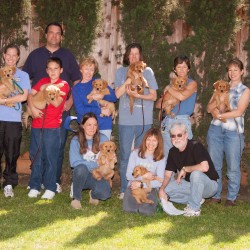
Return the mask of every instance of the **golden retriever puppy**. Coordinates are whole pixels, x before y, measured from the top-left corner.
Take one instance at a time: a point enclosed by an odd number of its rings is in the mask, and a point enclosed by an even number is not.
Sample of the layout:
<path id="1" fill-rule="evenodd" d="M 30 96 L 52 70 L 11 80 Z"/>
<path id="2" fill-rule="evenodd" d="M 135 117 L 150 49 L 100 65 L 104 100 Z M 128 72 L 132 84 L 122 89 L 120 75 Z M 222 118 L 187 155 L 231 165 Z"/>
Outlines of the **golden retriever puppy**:
<path id="1" fill-rule="evenodd" d="M 231 110 L 229 100 L 229 93 L 230 87 L 229 83 L 223 80 L 218 80 L 213 84 L 214 90 L 213 100 L 212 98 L 211 102 L 214 102 L 216 105 L 215 109 L 216 108 L 217 108 L 221 114 Z M 221 119 L 222 122 L 226 122 L 226 119 Z"/>
<path id="2" fill-rule="evenodd" d="M 148 84 L 146 80 L 143 76 L 143 72 L 147 65 L 142 61 L 138 61 L 138 62 L 131 64 L 128 69 L 127 75 L 127 79 L 129 78 L 131 81 L 130 85 L 129 83 L 129 87 L 132 91 L 136 91 L 139 94 L 143 94 L 144 92 L 144 87 L 149 88 Z M 134 97 L 130 96 L 130 111 L 132 114 L 133 110 L 134 102 Z"/>
<path id="3" fill-rule="evenodd" d="M 35 108 L 42 110 L 43 109 L 47 106 L 45 105 L 48 104 L 52 103 L 50 102 L 55 100 L 61 96 L 64 96 L 65 94 L 64 92 L 59 89 L 64 86 L 64 83 L 60 83 L 56 85 L 52 84 L 48 84 L 42 85 L 40 89 L 36 94 L 31 96 L 31 100 Z M 28 120 L 28 117 L 33 115 L 32 114 L 32 113 L 29 106 L 27 106 L 27 109 L 25 113 L 24 114 L 24 123 L 27 129 Z"/>
<path id="4" fill-rule="evenodd" d="M 99 100 L 98 102 L 101 106 L 102 107 L 109 109 L 110 112 L 112 117 L 113 123 L 115 120 L 116 113 L 115 108 L 115 104 L 113 102 L 109 102 L 105 100 Z M 105 116 L 105 115 L 101 113 L 100 115 L 101 117 Z"/>
<path id="5" fill-rule="evenodd" d="M 152 190 L 150 182 L 150 180 L 148 179 L 143 178 L 142 181 L 146 183 L 147 187 L 148 188 L 138 188 L 131 190 L 131 193 L 132 195 L 136 200 L 138 204 L 142 204 L 142 202 L 150 204 L 151 204 L 155 203 L 151 200 L 147 198 L 147 194 Z M 140 176 L 142 176 L 149 172 L 145 167 L 141 166 L 136 166 L 133 171 L 132 175 L 136 178 Z M 159 182 L 163 182 L 163 179 L 157 176 L 156 175 L 155 180 L 158 180 Z"/>
<path id="6" fill-rule="evenodd" d="M 109 95 L 110 93 L 109 88 L 108 90 L 108 85 L 107 81 L 106 81 L 102 79 L 97 79 L 95 80 L 94 80 L 92 84 L 93 88 L 93 90 L 89 93 L 91 94 L 87 95 L 87 99 L 89 100 L 88 103 L 91 103 L 93 100 L 93 95 L 96 94 Z"/>
<path id="7" fill-rule="evenodd" d="M 14 92 L 16 88 L 12 82 L 15 73 L 17 68 L 9 66 L 4 66 L 4 67 L 0 69 L 0 98 L 7 98 L 11 95 L 10 94 Z M 8 103 L 7 106 L 12 107 L 14 106 L 14 103 Z"/>
<path id="8" fill-rule="evenodd" d="M 117 158 L 115 153 L 116 147 L 115 143 L 111 141 L 106 141 L 100 145 L 100 151 L 97 162 L 98 164 L 98 168 L 94 169 L 92 173 L 93 177 L 98 180 L 101 180 L 103 177 L 106 181 L 107 179 L 110 183 L 111 188 L 112 186 L 112 182 L 111 180 L 114 174 L 114 169 L 113 171 L 116 161 L 117 163 Z"/>
<path id="9" fill-rule="evenodd" d="M 160 112 L 161 114 L 162 110 L 164 110 L 166 115 L 168 115 L 173 116 L 172 112 L 171 112 L 174 107 L 181 102 L 176 98 L 172 96 L 169 92 L 170 91 L 166 91 L 163 96 L 161 100 L 160 99 L 156 102 L 159 104 L 156 104 L 158 108 L 162 109 Z M 177 91 L 182 92 L 186 89 L 187 78 L 185 77 L 175 77 L 177 78 L 173 78 L 172 82 L 170 86 L 172 87 L 169 87 Z"/>

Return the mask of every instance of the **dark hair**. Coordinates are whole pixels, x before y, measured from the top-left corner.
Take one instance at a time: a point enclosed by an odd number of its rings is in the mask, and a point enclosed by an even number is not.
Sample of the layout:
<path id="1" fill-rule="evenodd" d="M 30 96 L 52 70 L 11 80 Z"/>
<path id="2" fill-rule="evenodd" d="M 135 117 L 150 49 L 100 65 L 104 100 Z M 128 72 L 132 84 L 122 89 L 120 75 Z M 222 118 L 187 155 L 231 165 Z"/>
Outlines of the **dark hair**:
<path id="1" fill-rule="evenodd" d="M 62 60 L 60 58 L 56 57 L 50 57 L 47 61 L 46 67 L 48 67 L 48 65 L 50 62 L 54 62 L 58 64 L 60 67 L 61 68 L 63 68 L 62 64 Z"/>
<path id="2" fill-rule="evenodd" d="M 123 64 L 126 66 L 128 66 L 130 64 L 129 59 L 129 55 L 131 51 L 132 48 L 137 48 L 139 50 L 140 56 L 140 61 L 143 61 L 142 47 L 141 46 L 139 43 L 133 43 L 129 44 L 126 48 L 126 50 L 124 54 L 123 60 Z"/>
<path id="3" fill-rule="evenodd" d="M 174 65 L 173 69 L 175 70 L 177 65 L 180 64 L 182 64 L 184 61 L 187 65 L 189 70 L 190 68 L 190 61 L 188 57 L 184 55 L 179 55 L 181 56 L 177 56 L 174 60 Z"/>
<path id="4" fill-rule="evenodd" d="M 97 118 L 95 114 L 91 112 L 87 112 L 83 117 L 79 126 L 79 129 L 77 133 L 80 146 L 80 154 L 84 154 L 87 152 L 88 144 L 87 146 L 87 141 L 84 129 L 82 125 L 84 125 L 87 121 L 88 119 L 93 118 L 98 122 Z M 93 138 L 92 148 L 92 152 L 96 154 L 99 152 L 100 136 L 99 129 L 97 126 L 97 130 Z"/>
<path id="5" fill-rule="evenodd" d="M 49 27 L 52 26 L 56 26 L 60 28 L 61 32 L 61 36 L 63 36 L 63 30 L 61 24 L 57 22 L 52 22 L 48 24 L 45 29 L 45 34 L 49 33 L 48 32 Z"/>
<path id="6" fill-rule="evenodd" d="M 11 44 L 7 45 L 4 49 L 4 54 L 6 54 L 8 49 L 12 48 L 16 49 L 18 57 L 19 55 L 20 57 L 20 51 L 19 47 L 15 44 Z"/>
<path id="7" fill-rule="evenodd" d="M 157 128 L 152 128 L 148 130 L 144 136 L 141 144 L 139 148 L 138 154 L 141 158 L 145 159 L 145 154 L 147 149 L 146 146 L 146 142 L 147 138 L 153 136 L 157 139 L 158 143 L 158 144 L 154 152 L 153 160 L 156 161 L 158 161 L 164 158 L 163 143 L 163 139 L 161 131 Z"/>
<path id="8" fill-rule="evenodd" d="M 227 72 L 229 68 L 229 66 L 233 65 L 238 67 L 240 70 L 244 70 L 244 66 L 241 60 L 237 58 L 233 58 L 232 61 L 231 59 L 227 65 Z"/>

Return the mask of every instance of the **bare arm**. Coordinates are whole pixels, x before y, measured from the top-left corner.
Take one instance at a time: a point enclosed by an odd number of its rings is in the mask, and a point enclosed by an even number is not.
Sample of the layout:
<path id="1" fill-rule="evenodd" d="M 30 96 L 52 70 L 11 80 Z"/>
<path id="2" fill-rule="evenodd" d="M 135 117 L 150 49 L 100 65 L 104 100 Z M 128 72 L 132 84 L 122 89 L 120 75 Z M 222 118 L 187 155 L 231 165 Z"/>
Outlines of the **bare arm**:
<path id="1" fill-rule="evenodd" d="M 0 100 L 0 104 L 3 105 L 7 105 L 12 103 L 16 103 L 26 101 L 28 96 L 28 90 L 26 89 L 24 89 L 24 93 L 23 94 L 19 94 L 11 97 L 9 97 L 5 99 L 6 98 L 1 98 Z"/>
<path id="2" fill-rule="evenodd" d="M 166 186 L 169 184 L 171 177 L 173 173 L 173 171 L 171 171 L 165 170 L 164 177 L 164 179 L 162 185 L 159 190 L 159 197 L 165 199 L 167 201 L 168 199 L 166 194 L 164 190 L 165 190 Z"/>
<path id="3" fill-rule="evenodd" d="M 197 170 L 203 172 L 207 172 L 209 168 L 209 165 L 207 161 L 202 161 L 201 163 L 191 166 L 183 166 L 183 168 L 179 171 L 177 179 L 176 178 L 177 183 L 180 183 L 182 178 L 185 178 L 186 173 L 192 173 L 192 172 Z"/>
<path id="4" fill-rule="evenodd" d="M 157 95 L 156 90 L 150 89 L 149 90 L 149 94 L 145 94 L 141 95 L 139 94 L 135 91 L 131 91 L 131 89 L 127 86 L 126 90 L 128 95 L 130 96 L 134 96 L 133 97 L 141 99 L 146 100 L 156 101 L 157 97 Z"/>
<path id="5" fill-rule="evenodd" d="M 170 87 L 170 85 L 167 86 L 164 91 L 168 91 L 169 93 L 180 101 L 183 101 L 190 97 L 194 92 L 197 92 L 197 83 L 194 81 L 192 82 L 188 85 L 184 91 L 180 91 L 174 90 L 174 89 Z"/>
<path id="6" fill-rule="evenodd" d="M 124 94 L 126 93 L 126 85 L 131 83 L 131 79 L 129 77 L 124 83 L 115 89 L 115 93 L 117 98 L 119 98 Z"/>

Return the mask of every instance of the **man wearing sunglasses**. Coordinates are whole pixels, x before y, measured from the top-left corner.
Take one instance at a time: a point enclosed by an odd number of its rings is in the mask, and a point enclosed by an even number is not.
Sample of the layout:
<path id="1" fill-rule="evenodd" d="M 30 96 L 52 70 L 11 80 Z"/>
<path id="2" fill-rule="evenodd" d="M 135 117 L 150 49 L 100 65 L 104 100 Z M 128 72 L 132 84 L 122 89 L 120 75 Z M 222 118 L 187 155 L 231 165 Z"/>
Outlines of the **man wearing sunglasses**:
<path id="1" fill-rule="evenodd" d="M 170 200 L 177 203 L 188 204 L 184 210 L 184 216 L 199 216 L 201 212 L 200 208 L 205 199 L 203 198 L 209 198 L 213 196 L 217 190 L 217 180 L 219 177 L 215 169 L 212 161 L 206 149 L 200 142 L 193 140 L 189 140 L 186 126 L 182 123 L 174 123 L 170 130 L 170 136 L 173 146 L 170 150 L 169 153 L 166 166 L 164 180 L 159 191 L 159 197 L 166 201 Z M 177 173 L 177 179 L 173 178 L 174 172 Z"/>

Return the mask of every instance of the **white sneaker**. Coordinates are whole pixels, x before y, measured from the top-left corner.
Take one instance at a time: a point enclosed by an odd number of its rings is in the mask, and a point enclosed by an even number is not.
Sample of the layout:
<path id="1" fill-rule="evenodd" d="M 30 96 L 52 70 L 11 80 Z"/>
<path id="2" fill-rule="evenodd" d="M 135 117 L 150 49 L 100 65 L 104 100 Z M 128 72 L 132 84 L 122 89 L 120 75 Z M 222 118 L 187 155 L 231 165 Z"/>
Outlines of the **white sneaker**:
<path id="1" fill-rule="evenodd" d="M 72 182 L 70 190 L 70 195 L 69 193 L 70 198 L 74 199 L 73 198 L 73 184 Z"/>
<path id="2" fill-rule="evenodd" d="M 62 191 L 61 185 L 58 183 L 56 183 L 57 189 L 56 187 L 56 192 L 59 193 L 63 192 Z"/>
<path id="3" fill-rule="evenodd" d="M 120 192 L 117 197 L 119 198 L 117 199 L 123 200 L 124 196 L 124 192 Z"/>
<path id="4" fill-rule="evenodd" d="M 28 192 L 28 197 L 33 198 L 37 198 L 37 197 L 40 193 L 38 190 L 34 189 L 30 189 L 29 194 Z"/>
<path id="5" fill-rule="evenodd" d="M 205 201 L 205 199 L 203 197 L 201 201 L 200 200 L 200 205 L 202 205 Z"/>
<path id="6" fill-rule="evenodd" d="M 4 188 L 4 193 L 5 197 L 14 197 L 14 195 L 12 185 L 6 185 Z"/>
<path id="7" fill-rule="evenodd" d="M 52 200 L 54 198 L 55 194 L 55 192 L 49 190 L 45 190 L 44 194 L 42 195 L 41 199 L 45 199 Z"/>
<path id="8" fill-rule="evenodd" d="M 187 206 L 184 210 L 184 216 L 188 217 L 199 216 L 200 216 L 201 212 L 201 210 L 196 210 L 198 211 L 193 210 L 191 207 Z"/>

